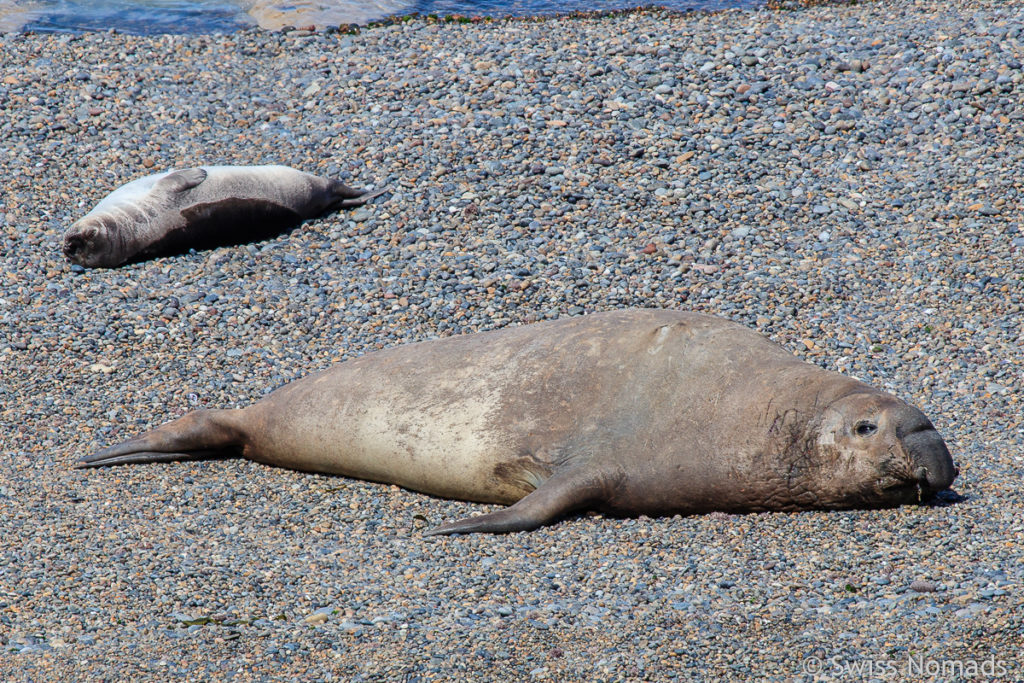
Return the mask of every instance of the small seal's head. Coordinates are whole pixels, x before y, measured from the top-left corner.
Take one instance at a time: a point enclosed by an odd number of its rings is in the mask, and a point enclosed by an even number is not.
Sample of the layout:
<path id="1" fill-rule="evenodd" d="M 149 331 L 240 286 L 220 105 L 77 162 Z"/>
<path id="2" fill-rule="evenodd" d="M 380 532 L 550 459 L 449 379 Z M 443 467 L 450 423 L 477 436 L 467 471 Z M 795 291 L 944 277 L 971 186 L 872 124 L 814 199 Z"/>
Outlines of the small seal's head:
<path id="1" fill-rule="evenodd" d="M 86 217 L 74 223 L 64 236 L 63 245 L 63 253 L 69 262 L 86 267 L 110 267 L 118 264 L 110 247 L 107 228 L 100 222 L 90 217 Z"/>
<path id="2" fill-rule="evenodd" d="M 827 480 L 822 501 L 824 507 L 846 508 L 861 507 L 886 507 L 929 500 L 938 492 L 949 488 L 958 473 L 945 442 L 923 412 L 891 395 L 882 392 L 867 391 L 848 395 L 833 402 L 823 412 L 817 433 L 817 452 L 828 472 L 820 471 L 819 476 Z"/>

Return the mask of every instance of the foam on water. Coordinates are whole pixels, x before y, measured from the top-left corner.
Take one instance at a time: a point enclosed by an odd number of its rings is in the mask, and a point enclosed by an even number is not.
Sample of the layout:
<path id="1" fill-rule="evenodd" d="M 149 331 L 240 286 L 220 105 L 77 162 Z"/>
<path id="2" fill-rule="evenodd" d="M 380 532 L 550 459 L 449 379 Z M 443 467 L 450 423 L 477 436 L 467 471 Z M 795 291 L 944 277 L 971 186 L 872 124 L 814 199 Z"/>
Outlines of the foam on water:
<path id="1" fill-rule="evenodd" d="M 370 2 L 295 0 L 238 0 L 245 10 L 263 29 L 278 29 L 286 25 L 299 26 L 307 26 L 312 25 L 320 27 L 354 23 L 361 24 L 388 16 L 412 12 L 418 3 L 399 0 L 377 0 Z"/>

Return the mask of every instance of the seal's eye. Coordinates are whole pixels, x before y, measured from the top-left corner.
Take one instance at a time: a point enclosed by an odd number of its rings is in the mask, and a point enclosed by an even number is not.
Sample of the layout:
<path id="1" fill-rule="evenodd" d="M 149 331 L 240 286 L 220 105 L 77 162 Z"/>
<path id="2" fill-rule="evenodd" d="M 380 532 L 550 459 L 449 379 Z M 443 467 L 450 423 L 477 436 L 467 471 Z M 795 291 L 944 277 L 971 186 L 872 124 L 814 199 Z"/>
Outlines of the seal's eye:
<path id="1" fill-rule="evenodd" d="M 875 423 L 866 421 L 858 423 L 855 427 L 855 434 L 860 437 L 868 437 L 874 435 L 877 431 L 878 427 Z"/>

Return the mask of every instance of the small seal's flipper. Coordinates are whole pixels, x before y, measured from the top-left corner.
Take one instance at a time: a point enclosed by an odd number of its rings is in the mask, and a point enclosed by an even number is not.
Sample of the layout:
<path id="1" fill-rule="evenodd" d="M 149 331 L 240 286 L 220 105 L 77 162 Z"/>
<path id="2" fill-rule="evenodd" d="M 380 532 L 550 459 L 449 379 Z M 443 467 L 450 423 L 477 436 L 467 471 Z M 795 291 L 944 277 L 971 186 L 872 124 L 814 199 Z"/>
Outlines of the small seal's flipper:
<path id="1" fill-rule="evenodd" d="M 76 464 L 76 468 L 87 468 L 129 464 L 214 459 L 238 456 L 243 442 L 242 432 L 233 425 L 232 416 L 241 411 L 229 410 L 203 410 L 193 412 L 139 436 L 102 450 L 81 460 Z"/>
<path id="2" fill-rule="evenodd" d="M 532 530 L 547 524 L 568 513 L 585 507 L 594 502 L 603 498 L 605 488 L 601 483 L 603 478 L 596 472 L 585 472 L 578 469 L 557 473 L 548 479 L 538 488 L 511 506 L 491 513 L 459 520 L 441 525 L 425 532 L 425 536 L 465 533 L 503 533 Z"/>
<path id="3" fill-rule="evenodd" d="M 195 187 L 202 183 L 207 177 L 207 171 L 200 167 L 196 167 L 174 171 L 157 181 L 154 188 L 171 193 L 182 192 Z"/>
<path id="4" fill-rule="evenodd" d="M 350 187 L 339 181 L 336 181 L 332 189 L 338 200 L 333 203 L 330 208 L 333 210 L 344 208 L 351 208 L 361 206 L 372 199 L 389 191 L 389 187 L 385 186 L 374 190 L 368 191 Z"/>

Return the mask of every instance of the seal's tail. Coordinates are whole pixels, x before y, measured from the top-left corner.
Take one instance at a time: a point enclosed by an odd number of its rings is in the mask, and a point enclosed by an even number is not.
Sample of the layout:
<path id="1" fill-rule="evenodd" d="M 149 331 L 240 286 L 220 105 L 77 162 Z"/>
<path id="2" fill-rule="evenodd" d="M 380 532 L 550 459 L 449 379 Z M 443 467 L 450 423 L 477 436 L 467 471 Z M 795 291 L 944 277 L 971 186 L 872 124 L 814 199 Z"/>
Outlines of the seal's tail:
<path id="1" fill-rule="evenodd" d="M 234 410 L 201 410 L 193 412 L 134 438 L 99 451 L 82 459 L 76 464 L 76 468 L 86 468 L 128 464 L 212 459 L 238 456 L 244 444 L 244 433 L 236 424 L 235 415 L 242 411 Z"/>
<path id="2" fill-rule="evenodd" d="M 339 181 L 335 181 L 335 185 L 332 189 L 337 198 L 331 207 L 334 210 L 344 208 L 349 208 L 361 206 L 376 197 L 389 191 L 389 187 L 387 186 L 368 191 L 350 187 Z"/>

